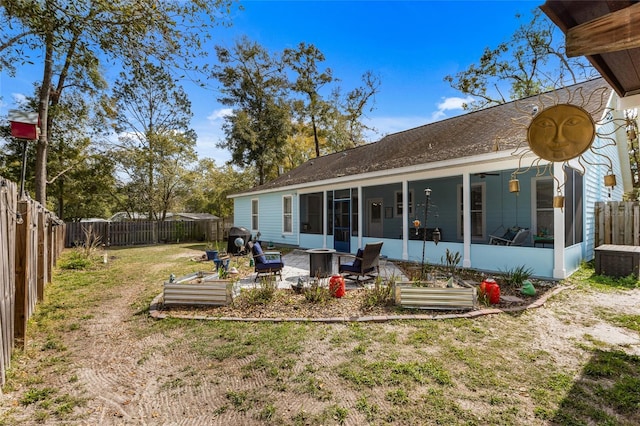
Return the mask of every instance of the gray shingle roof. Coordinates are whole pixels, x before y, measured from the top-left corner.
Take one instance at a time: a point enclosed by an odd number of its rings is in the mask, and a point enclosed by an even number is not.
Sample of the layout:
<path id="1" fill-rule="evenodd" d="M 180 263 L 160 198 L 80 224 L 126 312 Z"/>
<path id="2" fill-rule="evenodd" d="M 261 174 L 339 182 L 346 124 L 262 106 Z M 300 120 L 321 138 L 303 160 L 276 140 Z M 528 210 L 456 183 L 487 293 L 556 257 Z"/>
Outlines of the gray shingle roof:
<path id="1" fill-rule="evenodd" d="M 469 157 L 504 150 L 512 151 L 526 140 L 526 127 L 513 120 L 526 118 L 535 104 L 541 110 L 554 104 L 568 102 L 582 107 L 593 114 L 594 121 L 598 121 L 611 91 L 604 79 L 598 78 L 534 97 L 507 103 L 421 126 L 416 128 L 388 135 L 376 142 L 309 160 L 296 168 L 263 185 L 246 192 L 267 190 L 339 177 L 356 175 L 408 166 L 432 163 L 440 161 Z"/>

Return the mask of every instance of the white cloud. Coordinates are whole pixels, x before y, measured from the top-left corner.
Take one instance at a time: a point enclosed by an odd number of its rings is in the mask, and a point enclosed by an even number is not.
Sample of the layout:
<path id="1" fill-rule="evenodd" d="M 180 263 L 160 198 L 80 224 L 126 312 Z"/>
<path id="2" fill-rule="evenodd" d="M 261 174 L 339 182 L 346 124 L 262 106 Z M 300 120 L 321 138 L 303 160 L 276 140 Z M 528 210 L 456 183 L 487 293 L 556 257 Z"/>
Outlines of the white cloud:
<path id="1" fill-rule="evenodd" d="M 413 116 L 388 117 L 374 117 L 366 119 L 365 123 L 369 126 L 373 127 L 377 130 L 377 134 L 372 132 L 367 132 L 366 136 L 368 140 L 373 141 L 381 139 L 385 135 L 407 130 L 438 121 L 446 118 L 450 116 L 457 115 L 463 112 L 463 104 L 472 102 L 474 99 L 471 97 L 462 98 L 458 97 L 451 97 L 449 98 L 443 98 L 442 102 L 437 104 L 437 110 L 433 111 L 430 115 L 422 116 L 417 115 Z M 447 112 L 455 112 L 452 114 L 447 114 Z"/>
<path id="2" fill-rule="evenodd" d="M 12 93 L 11 96 L 15 105 L 19 107 L 24 105 L 27 103 L 27 99 L 25 95 L 21 93 Z"/>
<path id="3" fill-rule="evenodd" d="M 439 111 L 441 112 L 453 110 L 463 110 L 463 104 L 467 104 L 472 103 L 474 99 L 469 96 L 465 98 L 456 97 L 442 98 L 444 100 L 437 105 Z"/>
<path id="4" fill-rule="evenodd" d="M 214 121 L 214 122 L 222 119 L 227 116 L 231 115 L 233 109 L 229 108 L 221 108 L 223 109 L 218 109 L 213 111 L 207 118 L 210 121 Z"/>

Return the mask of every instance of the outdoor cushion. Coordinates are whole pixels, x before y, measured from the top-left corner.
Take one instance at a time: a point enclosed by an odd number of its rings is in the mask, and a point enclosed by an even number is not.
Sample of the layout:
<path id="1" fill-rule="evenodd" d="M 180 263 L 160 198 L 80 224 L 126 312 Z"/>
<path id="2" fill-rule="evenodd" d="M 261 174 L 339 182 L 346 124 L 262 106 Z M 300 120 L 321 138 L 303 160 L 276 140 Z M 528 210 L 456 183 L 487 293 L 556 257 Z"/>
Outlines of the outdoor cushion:
<path id="1" fill-rule="evenodd" d="M 253 245 L 253 255 L 255 259 L 256 264 L 263 263 L 267 263 L 266 257 L 265 256 L 259 243 L 255 242 Z"/>
<path id="2" fill-rule="evenodd" d="M 346 272 L 361 273 L 365 274 L 374 270 L 376 268 L 372 267 L 371 267 L 365 270 L 361 271 L 361 266 L 354 266 L 355 261 L 353 262 L 348 262 L 340 265 L 340 271 L 342 272 Z"/>
<path id="3" fill-rule="evenodd" d="M 283 268 L 284 267 L 284 263 L 282 260 L 278 259 L 269 259 L 265 261 L 267 262 L 260 263 L 256 263 L 255 266 L 255 270 L 260 272 L 273 271 L 277 271 Z"/>
<path id="4" fill-rule="evenodd" d="M 358 249 L 356 255 L 356 259 L 352 262 L 352 266 L 358 270 L 360 269 L 361 265 L 362 258 L 363 254 L 363 250 L 362 249 Z"/>

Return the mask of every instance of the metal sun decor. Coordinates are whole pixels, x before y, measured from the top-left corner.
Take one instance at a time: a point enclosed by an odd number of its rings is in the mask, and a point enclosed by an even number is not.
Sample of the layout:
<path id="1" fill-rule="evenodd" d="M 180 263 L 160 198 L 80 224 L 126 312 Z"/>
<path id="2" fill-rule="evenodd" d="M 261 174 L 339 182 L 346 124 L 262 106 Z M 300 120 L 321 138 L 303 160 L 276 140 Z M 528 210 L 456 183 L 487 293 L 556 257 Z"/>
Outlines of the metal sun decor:
<path id="1" fill-rule="evenodd" d="M 629 136 L 630 120 L 627 116 L 623 119 L 614 118 L 613 108 L 605 107 L 609 94 L 608 89 L 603 86 L 586 95 L 581 88 L 560 90 L 538 96 L 538 105 L 531 105 L 531 99 L 516 103 L 516 109 L 524 115 L 513 119 L 515 125 L 526 128 L 526 141 L 521 142 L 511 154 L 519 158 L 518 168 L 512 173 L 509 183 L 509 192 L 518 193 L 520 189 L 518 175 L 536 169 L 536 176 L 551 175 L 556 183 L 556 194 L 553 200 L 553 207 L 564 208 L 564 197 L 563 192 L 565 179 L 561 182 L 559 178 L 553 175 L 554 163 L 572 167 L 582 174 L 586 172 L 587 166 L 604 165 L 609 169 L 604 177 L 604 185 L 610 188 L 616 185 L 616 179 L 611 158 L 606 154 L 607 148 L 616 146 L 616 141 L 612 136 L 620 129 L 625 127 Z M 523 164 L 530 154 L 535 154 L 528 166 Z"/>

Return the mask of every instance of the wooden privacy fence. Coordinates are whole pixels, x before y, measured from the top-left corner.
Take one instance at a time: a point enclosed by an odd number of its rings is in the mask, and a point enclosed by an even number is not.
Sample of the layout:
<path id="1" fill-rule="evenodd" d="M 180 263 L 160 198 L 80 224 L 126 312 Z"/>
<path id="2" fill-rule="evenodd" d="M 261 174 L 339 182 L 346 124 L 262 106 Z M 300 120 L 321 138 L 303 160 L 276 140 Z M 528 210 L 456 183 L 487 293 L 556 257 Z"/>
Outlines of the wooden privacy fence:
<path id="1" fill-rule="evenodd" d="M 597 202 L 595 205 L 595 247 L 605 244 L 625 245 L 640 246 L 640 204 L 636 201 L 611 201 L 609 202 Z"/>
<path id="2" fill-rule="evenodd" d="M 11 355 L 15 346 L 25 347 L 27 322 L 33 313 L 37 302 L 43 299 L 45 284 L 51 281 L 53 267 L 64 246 L 64 223 L 36 202 L 29 199 L 18 200 L 17 184 L 0 177 L 0 337 L 0 384 L 5 385 L 6 371 L 10 365 Z"/>
<path id="3" fill-rule="evenodd" d="M 94 237 L 99 237 L 100 243 L 110 246 L 142 245 L 177 242 L 214 241 L 223 240 L 228 231 L 227 221 L 219 220 L 203 220 L 201 221 L 141 221 L 119 222 L 75 222 L 66 224 L 66 236 L 65 247 L 73 247 L 85 244 L 90 229 Z"/>

